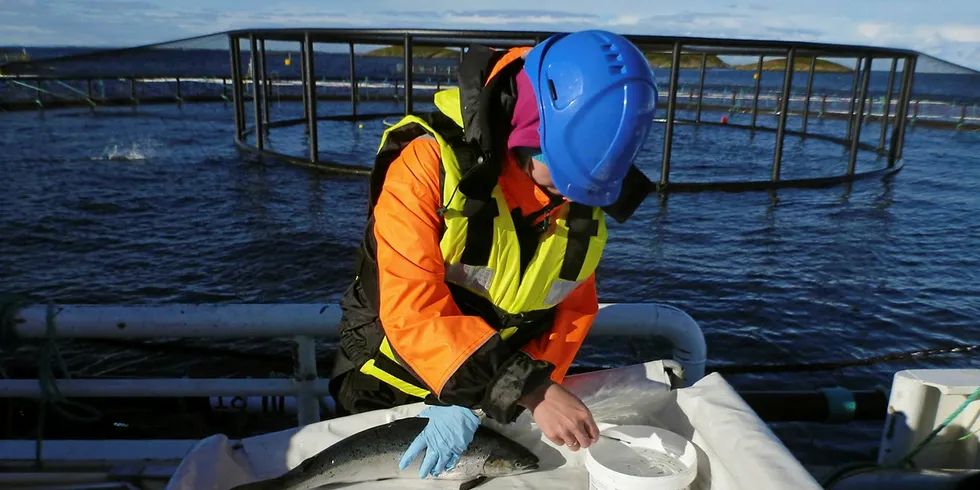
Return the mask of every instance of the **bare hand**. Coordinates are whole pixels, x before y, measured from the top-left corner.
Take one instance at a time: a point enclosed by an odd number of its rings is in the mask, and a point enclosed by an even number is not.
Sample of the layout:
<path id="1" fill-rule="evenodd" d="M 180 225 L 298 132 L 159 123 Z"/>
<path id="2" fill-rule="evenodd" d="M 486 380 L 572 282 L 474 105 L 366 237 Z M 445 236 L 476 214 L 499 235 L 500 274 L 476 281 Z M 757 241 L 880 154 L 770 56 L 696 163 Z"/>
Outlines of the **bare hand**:
<path id="1" fill-rule="evenodd" d="M 598 438 L 599 431 L 590 411 L 579 398 L 557 383 L 552 383 L 546 387 L 528 395 L 521 400 L 521 404 L 529 409 L 536 423 L 546 437 L 558 446 L 565 445 L 572 451 L 591 446 Z"/>

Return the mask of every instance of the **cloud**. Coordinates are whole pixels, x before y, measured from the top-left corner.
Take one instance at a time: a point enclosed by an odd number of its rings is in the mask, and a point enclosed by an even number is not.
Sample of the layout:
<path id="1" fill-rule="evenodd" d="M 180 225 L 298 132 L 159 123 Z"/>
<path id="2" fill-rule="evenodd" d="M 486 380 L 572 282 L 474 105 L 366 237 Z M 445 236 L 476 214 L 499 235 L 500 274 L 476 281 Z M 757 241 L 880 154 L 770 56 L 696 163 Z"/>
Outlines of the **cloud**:
<path id="1" fill-rule="evenodd" d="M 596 22 L 600 17 L 593 15 L 578 15 L 570 13 L 560 12 L 547 13 L 538 11 L 533 13 L 519 12 L 501 12 L 496 14 L 485 12 L 448 12 L 441 15 L 447 23 L 460 23 L 484 25 L 504 25 L 514 23 L 519 23 L 545 25 L 551 25 L 573 23 L 583 23 Z"/>
<path id="2" fill-rule="evenodd" d="M 623 33 L 746 39 L 770 39 L 884 46 L 912 49 L 980 69 L 980 15 L 970 16 L 969 12 L 980 12 L 975 1 L 948 0 L 925 13 L 907 0 L 870 0 L 842 13 L 851 0 L 822 0 L 820 5 L 788 5 L 774 0 L 756 0 L 745 6 L 718 1 L 656 6 L 641 0 L 608 0 L 590 5 L 581 0 L 538 0 L 531 9 L 523 9 L 523 0 L 497 0 L 488 8 L 459 8 L 466 3 L 429 0 L 418 11 L 393 0 L 362 0 L 340 7 L 333 3 L 292 0 L 277 3 L 243 0 L 235 7 L 230 0 L 211 0 L 194 5 L 190 0 L 172 0 L 166 4 L 147 0 L 62 0 L 58 2 L 27 0 L 0 0 L 0 18 L 18 28 L 0 29 L 0 44 L 43 45 L 72 43 L 94 46 L 128 46 L 153 43 L 236 29 L 267 27 L 413 28 L 565 31 L 599 27 Z"/>
<path id="3" fill-rule="evenodd" d="M 941 36 L 950 41 L 968 43 L 980 43 L 980 25 L 976 26 L 960 25 L 948 25 L 937 28 Z"/>
<path id="4" fill-rule="evenodd" d="M 859 34 L 869 39 L 873 39 L 879 36 L 888 26 L 887 24 L 873 23 L 862 23 L 857 26 L 857 30 Z"/>
<path id="5" fill-rule="evenodd" d="M 25 25 L 6 25 L 0 24 L 0 32 L 37 35 L 46 35 L 55 34 L 55 31 L 35 26 Z"/>
<path id="6" fill-rule="evenodd" d="M 960 24 L 920 25 L 912 27 L 889 23 L 860 23 L 856 29 L 858 43 L 912 49 L 931 56 L 978 69 L 980 69 L 980 25 L 975 26 Z"/>
<path id="7" fill-rule="evenodd" d="M 605 23 L 610 27 L 631 26 L 635 26 L 639 24 L 642 20 L 641 16 L 633 14 L 629 14 L 625 15 L 622 15 L 615 17 Z"/>
<path id="8" fill-rule="evenodd" d="M 542 10 L 472 10 L 470 11 L 447 11 L 449 15 L 501 18 L 516 20 L 531 18 L 566 19 L 573 21 L 583 19 L 598 20 L 602 17 L 596 14 L 592 14 L 564 11 Z"/>

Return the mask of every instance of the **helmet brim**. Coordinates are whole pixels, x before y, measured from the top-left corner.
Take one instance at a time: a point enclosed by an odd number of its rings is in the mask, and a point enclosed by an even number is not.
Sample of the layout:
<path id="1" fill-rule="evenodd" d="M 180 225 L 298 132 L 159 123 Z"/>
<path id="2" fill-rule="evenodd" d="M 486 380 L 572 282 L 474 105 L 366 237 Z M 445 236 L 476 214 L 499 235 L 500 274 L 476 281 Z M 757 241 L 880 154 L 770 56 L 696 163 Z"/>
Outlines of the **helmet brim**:
<path id="1" fill-rule="evenodd" d="M 586 188 L 572 184 L 567 176 L 559 169 L 549 166 L 549 170 L 554 186 L 562 196 L 574 202 L 593 207 L 601 207 L 608 206 L 616 202 L 619 198 L 622 188 L 622 180 L 616 180 L 610 181 L 601 186 L 592 186 Z"/>
<path id="2" fill-rule="evenodd" d="M 593 207 L 602 207 L 614 204 L 621 194 L 623 180 L 611 180 L 603 186 L 592 186 L 585 188 L 573 184 L 560 165 L 552 165 L 539 149 L 535 149 L 529 156 L 540 162 L 548 169 L 553 185 L 562 196 L 574 202 Z"/>

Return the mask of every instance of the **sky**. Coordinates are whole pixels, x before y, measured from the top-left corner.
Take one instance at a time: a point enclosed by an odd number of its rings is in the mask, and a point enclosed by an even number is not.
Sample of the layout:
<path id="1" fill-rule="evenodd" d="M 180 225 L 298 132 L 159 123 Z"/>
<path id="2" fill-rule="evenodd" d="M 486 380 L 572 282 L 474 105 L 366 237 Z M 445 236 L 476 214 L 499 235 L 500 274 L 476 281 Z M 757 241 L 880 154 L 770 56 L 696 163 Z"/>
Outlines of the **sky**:
<path id="1" fill-rule="evenodd" d="M 599 27 L 623 34 L 674 35 L 733 38 L 748 38 L 872 45 L 911 49 L 980 71 L 980 0 L 751 0 L 742 3 L 731 0 L 689 0 L 669 3 L 655 0 L 495 0 L 491 2 L 428 0 L 411 3 L 401 0 L 165 0 L 0 0 L 0 45 L 29 46 L 106 46 L 119 47 L 150 44 L 235 29 L 264 27 L 441 28 L 566 31 Z"/>

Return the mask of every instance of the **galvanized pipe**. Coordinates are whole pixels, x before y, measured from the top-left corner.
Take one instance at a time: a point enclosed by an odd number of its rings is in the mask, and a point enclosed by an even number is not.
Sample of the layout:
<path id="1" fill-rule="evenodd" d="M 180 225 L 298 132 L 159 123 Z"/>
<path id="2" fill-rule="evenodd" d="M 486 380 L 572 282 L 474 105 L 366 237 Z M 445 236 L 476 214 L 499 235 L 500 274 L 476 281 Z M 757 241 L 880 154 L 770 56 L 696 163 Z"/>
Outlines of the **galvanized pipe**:
<path id="1" fill-rule="evenodd" d="M 905 81 L 903 111 L 898 134 L 897 158 L 901 159 L 903 155 L 904 140 L 907 124 L 908 105 L 911 98 L 914 81 L 914 73 L 917 60 L 917 56 L 909 56 L 906 60 L 906 67 L 903 69 L 908 71 L 906 80 Z"/>
<path id="2" fill-rule="evenodd" d="M 897 66 L 897 58 L 892 58 L 885 96 L 882 116 L 881 121 L 881 128 L 878 149 L 880 151 L 885 147 L 886 135 L 889 125 L 890 107 L 891 103 L 895 77 Z"/>
<path id="3" fill-rule="evenodd" d="M 791 90 L 795 59 L 795 48 L 790 48 L 787 53 L 786 64 L 780 104 L 780 113 L 778 119 L 776 142 L 771 179 L 774 183 L 780 179 L 781 164 L 781 160 L 783 149 L 785 133 L 785 128 L 788 115 Z"/>
<path id="4" fill-rule="evenodd" d="M 309 33 L 306 33 L 304 41 L 303 68 L 306 73 L 307 83 L 303 86 L 306 92 L 307 106 L 307 119 L 310 159 L 312 163 L 318 163 L 318 138 L 317 115 L 317 103 L 316 80 L 314 58 L 315 51 L 312 39 Z"/>
<path id="5" fill-rule="evenodd" d="M 235 141 L 240 142 L 246 126 L 241 70 L 241 58 L 240 39 L 232 35 L 229 38 L 231 54 L 232 78 L 232 93 L 236 128 Z"/>
<path id="6" fill-rule="evenodd" d="M 706 75 L 706 64 L 707 54 L 702 54 L 701 58 L 701 62 L 699 86 L 697 105 L 696 112 L 696 116 L 695 123 L 701 123 L 701 116 L 703 95 L 705 79 Z"/>
<path id="7" fill-rule="evenodd" d="M 240 97 L 239 58 L 239 52 L 236 50 L 237 40 L 234 36 L 229 35 L 230 68 L 231 84 L 231 100 L 233 107 L 233 114 L 235 126 L 234 140 L 237 144 L 241 140 L 242 126 L 242 117 L 239 108 Z"/>
<path id="8" fill-rule="evenodd" d="M 259 62 L 257 42 L 254 34 L 250 34 L 250 59 L 252 67 L 251 80 L 252 78 L 253 95 L 252 99 L 254 112 L 254 132 L 256 144 L 256 148 L 260 150 L 264 149 L 264 133 L 262 111 L 262 106 L 260 102 L 260 94 L 261 92 L 257 75 L 260 71 L 258 64 Z"/>
<path id="9" fill-rule="evenodd" d="M 56 305 L 54 338 L 98 339 L 121 338 L 135 339 L 168 338 L 271 338 L 303 336 L 330 341 L 339 340 L 338 329 L 342 312 L 338 304 L 173 304 L 140 306 Z M 699 324 L 685 312 L 675 307 L 653 303 L 601 303 L 589 336 L 644 336 L 666 338 L 673 348 L 673 359 L 685 367 L 685 383 L 692 383 L 703 377 L 708 350 Z M 15 313 L 11 327 L 18 338 L 48 338 L 47 305 L 31 305 Z M 311 345 L 299 342 L 296 357 L 304 366 L 300 371 L 300 379 L 308 379 L 316 365 L 310 363 Z M 263 395 L 267 392 L 238 393 L 240 386 L 222 393 Z M 1 385 L 13 380 L 0 380 Z M 184 380 L 189 384 L 199 380 Z M 131 380 L 142 383 L 148 380 Z M 78 379 L 67 383 L 79 383 Z M 290 379 L 287 384 L 297 383 Z"/>
<path id="10" fill-rule="evenodd" d="M 758 105 L 761 87 L 761 83 L 763 66 L 763 62 L 764 56 L 760 56 L 758 62 L 756 74 L 757 76 L 755 83 L 753 102 L 751 117 L 751 122 L 750 127 L 755 128 L 756 126 L 758 109 Z"/>
<path id="11" fill-rule="evenodd" d="M 355 65 L 355 57 L 354 42 L 349 42 L 349 74 L 351 81 L 351 114 L 355 116 L 357 115 L 358 96 L 357 91 L 357 85 Z"/>
<path id="12" fill-rule="evenodd" d="M 853 137 L 851 141 L 849 162 L 847 171 L 848 175 L 854 175 L 856 167 L 857 156 L 859 151 L 858 147 L 860 140 L 860 136 L 864 118 L 864 106 L 871 76 L 871 66 L 874 58 L 870 55 L 865 58 L 865 64 L 862 79 L 858 110 L 857 111 L 857 120 L 853 132 Z"/>
<path id="13" fill-rule="evenodd" d="M 99 339 L 208 338 L 214 339 L 261 338 L 274 338 L 304 335 L 330 341 L 337 340 L 342 311 L 337 304 L 306 303 L 276 303 L 272 304 L 171 304 L 149 305 L 56 305 L 56 338 Z M 634 335 L 645 329 L 644 323 L 656 318 L 664 310 L 677 309 L 655 303 L 600 303 L 599 310 L 591 331 L 598 335 Z M 46 305 L 28 305 L 14 316 L 13 328 L 18 337 L 40 339 L 47 338 Z"/>
<path id="14" fill-rule="evenodd" d="M 672 152 L 672 140 L 676 107 L 676 95 L 680 69 L 680 54 L 681 46 L 680 42 L 675 42 L 673 48 L 671 69 L 669 87 L 668 106 L 666 118 L 666 123 L 664 136 L 660 185 L 665 188 L 669 181 L 671 150 Z"/>
<path id="15" fill-rule="evenodd" d="M 859 79 L 861 68 L 862 57 L 858 57 L 856 61 L 853 78 L 851 98 L 849 104 L 846 135 L 844 140 L 850 140 L 852 136 L 853 124 L 855 114 L 854 113 L 854 107 L 856 103 L 856 99 L 859 86 Z"/>
<path id="16" fill-rule="evenodd" d="M 802 133 L 806 134 L 808 125 L 809 112 L 812 93 L 816 62 L 817 57 L 812 55 L 810 64 L 804 104 L 802 124 Z"/>
<path id="17" fill-rule="evenodd" d="M 412 49 L 412 38 L 411 34 L 405 34 L 404 39 L 404 59 L 405 71 L 404 75 L 405 89 L 405 97 L 404 102 L 406 115 L 410 114 L 413 109 L 413 69 L 412 60 L 413 56 Z"/>
<path id="18" fill-rule="evenodd" d="M 892 131 L 892 136 L 889 144 L 888 157 L 888 168 L 893 167 L 898 158 L 900 139 L 900 132 L 905 131 L 906 122 L 908 115 L 908 96 L 907 91 L 909 87 L 910 68 L 908 58 L 904 58 L 903 63 L 902 79 L 900 83 L 898 99 L 896 103 L 895 125 Z"/>
<path id="19" fill-rule="evenodd" d="M 320 393 L 316 392 L 316 384 L 318 380 L 315 340 L 309 336 L 299 335 L 294 338 L 294 374 L 298 387 L 297 393 L 298 409 L 298 421 L 300 425 L 307 425 L 320 421 L 319 398 Z"/>
<path id="20" fill-rule="evenodd" d="M 267 71 L 267 62 L 265 46 L 265 39 L 261 39 L 259 45 L 261 64 L 261 75 L 262 101 L 263 113 L 265 125 L 267 126 L 270 120 L 269 109 L 269 101 L 271 93 Z"/>
<path id="21" fill-rule="evenodd" d="M 308 103 L 307 84 L 309 83 L 305 60 L 306 54 L 304 42 L 300 41 L 300 60 L 301 82 L 302 109 L 303 111 L 303 122 L 308 121 L 309 114 L 308 113 Z M 309 134 L 308 124 L 304 129 L 305 134 Z"/>

